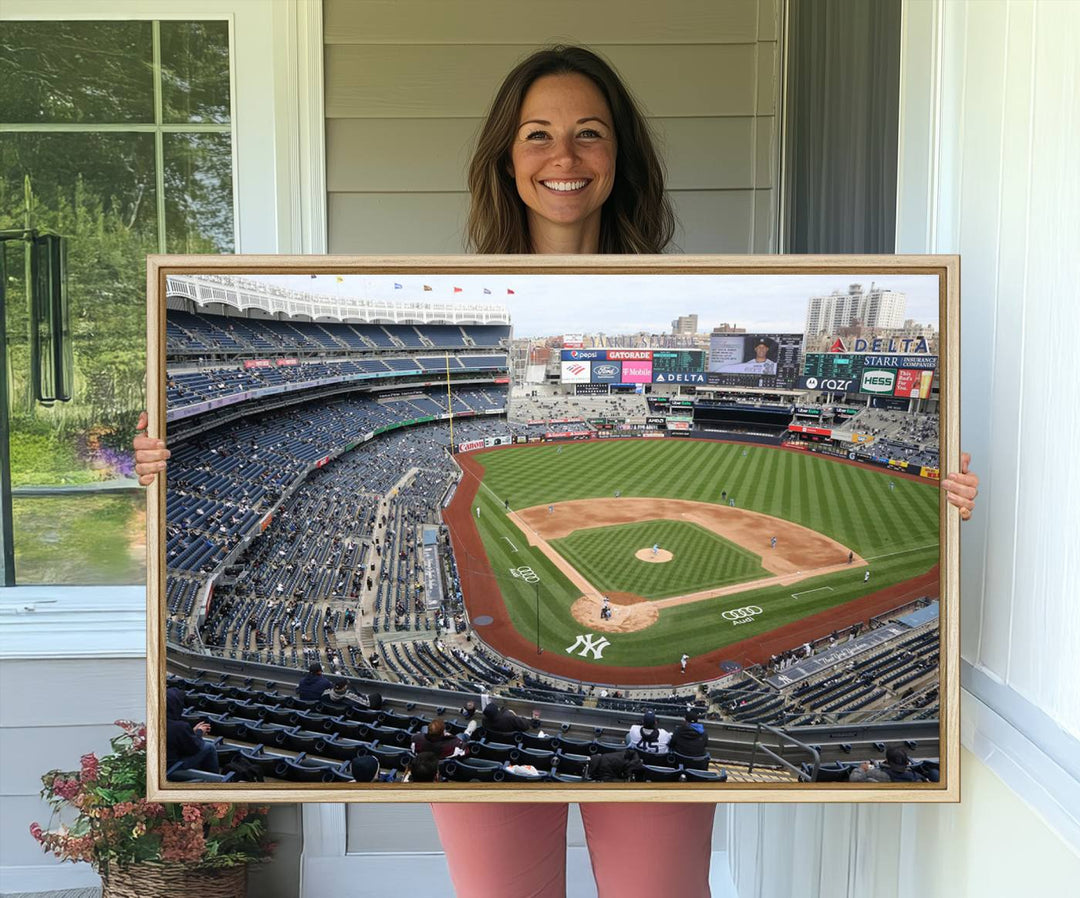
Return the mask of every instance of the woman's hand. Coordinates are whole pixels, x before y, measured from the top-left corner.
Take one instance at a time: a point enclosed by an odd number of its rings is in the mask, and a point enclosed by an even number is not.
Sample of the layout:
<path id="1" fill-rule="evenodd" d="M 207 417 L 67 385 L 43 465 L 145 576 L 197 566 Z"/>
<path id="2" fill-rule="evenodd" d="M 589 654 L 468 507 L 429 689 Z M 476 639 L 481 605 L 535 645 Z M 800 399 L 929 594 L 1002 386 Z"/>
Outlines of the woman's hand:
<path id="1" fill-rule="evenodd" d="M 143 434 L 138 434 L 133 441 L 133 446 L 135 454 L 135 471 L 138 476 L 139 483 L 144 486 L 150 485 L 159 473 L 166 470 L 166 461 L 171 455 L 163 440 L 151 438 Z M 136 427 L 137 431 L 144 432 L 148 424 L 148 417 L 145 411 L 140 414 Z"/>
<path id="2" fill-rule="evenodd" d="M 961 519 L 965 521 L 971 518 L 978 490 L 979 476 L 969 471 L 970 459 L 970 453 L 962 453 L 960 472 L 949 475 L 940 485 L 942 489 L 946 490 L 947 500 L 960 510 Z"/>

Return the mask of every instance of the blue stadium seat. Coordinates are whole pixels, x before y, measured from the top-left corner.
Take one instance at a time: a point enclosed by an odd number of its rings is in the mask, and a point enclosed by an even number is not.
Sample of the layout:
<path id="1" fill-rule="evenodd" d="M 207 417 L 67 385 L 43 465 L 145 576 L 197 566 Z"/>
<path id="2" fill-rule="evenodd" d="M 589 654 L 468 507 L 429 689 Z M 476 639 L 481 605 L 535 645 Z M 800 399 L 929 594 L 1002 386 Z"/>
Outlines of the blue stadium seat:
<path id="1" fill-rule="evenodd" d="M 471 758 L 457 758 L 443 761 L 440 765 L 440 769 L 445 779 L 456 782 L 491 782 L 496 781 L 496 774 L 502 774 L 502 765 L 497 762 Z"/>

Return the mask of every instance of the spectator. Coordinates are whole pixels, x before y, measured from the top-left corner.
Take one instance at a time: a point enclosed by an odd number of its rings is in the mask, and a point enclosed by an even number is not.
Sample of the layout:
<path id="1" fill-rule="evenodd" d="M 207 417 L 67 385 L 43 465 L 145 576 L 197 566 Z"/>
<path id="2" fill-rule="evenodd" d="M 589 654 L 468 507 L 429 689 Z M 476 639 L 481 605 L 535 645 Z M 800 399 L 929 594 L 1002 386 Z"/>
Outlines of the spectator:
<path id="1" fill-rule="evenodd" d="M 316 701 L 323 697 L 324 693 L 328 690 L 332 690 L 334 684 L 324 675 L 321 663 L 315 662 L 309 666 L 309 673 L 305 675 L 297 686 L 296 691 L 300 699 L 308 701 Z"/>
<path id="2" fill-rule="evenodd" d="M 695 708 L 689 708 L 686 713 L 684 722 L 678 727 L 670 740 L 669 750 L 688 756 L 698 757 L 707 754 L 708 739 L 703 726 L 699 721 L 699 711 Z"/>
<path id="3" fill-rule="evenodd" d="M 516 732 L 525 732 L 539 725 L 539 711 L 533 711 L 531 720 L 518 715 L 508 708 L 492 701 L 482 711 L 483 725 L 486 732 L 497 734 L 501 733 L 508 734 Z"/>
<path id="4" fill-rule="evenodd" d="M 669 731 L 657 726 L 655 713 L 651 711 L 646 711 L 643 716 L 642 723 L 631 727 L 627 734 L 627 745 L 644 752 L 655 753 L 667 753 L 672 735 Z"/>
<path id="5" fill-rule="evenodd" d="M 628 781 L 644 768 L 644 763 L 634 748 L 628 748 L 622 752 L 615 751 L 602 753 L 591 756 L 588 765 L 588 779 L 599 782 Z"/>
<path id="6" fill-rule="evenodd" d="M 351 769 L 354 780 L 359 783 L 369 783 L 374 781 L 378 775 L 379 771 L 379 763 L 377 759 L 369 755 L 354 757 L 351 762 Z"/>
<path id="7" fill-rule="evenodd" d="M 872 765 L 868 762 L 864 762 L 860 767 L 852 771 L 850 778 L 850 782 L 923 782 L 925 778 L 910 768 L 910 760 L 905 750 L 897 745 L 886 749 L 884 764 Z"/>
<path id="8" fill-rule="evenodd" d="M 184 705 L 184 693 L 179 689 L 174 687 L 166 690 L 167 741 L 166 759 L 167 769 L 179 764 L 179 769 L 208 771 L 215 774 L 220 773 L 216 747 L 202 737 L 210 732 L 210 724 L 202 720 L 192 727 L 182 716 Z"/>
<path id="9" fill-rule="evenodd" d="M 365 707 L 369 705 L 366 697 L 353 692 L 349 690 L 347 681 L 343 679 L 339 679 L 334 683 L 333 687 L 323 692 L 321 697 L 325 700 L 336 704 L 345 705 L 349 703 Z"/>
<path id="10" fill-rule="evenodd" d="M 467 752 L 465 744 L 459 737 L 445 732 L 445 723 L 442 718 L 435 718 L 429 723 L 424 732 L 417 734 L 412 741 L 412 750 L 415 754 L 432 753 L 436 755 L 439 760 Z"/>
<path id="11" fill-rule="evenodd" d="M 439 782 L 439 757 L 433 752 L 419 752 L 407 766 L 403 780 L 405 783 Z"/>

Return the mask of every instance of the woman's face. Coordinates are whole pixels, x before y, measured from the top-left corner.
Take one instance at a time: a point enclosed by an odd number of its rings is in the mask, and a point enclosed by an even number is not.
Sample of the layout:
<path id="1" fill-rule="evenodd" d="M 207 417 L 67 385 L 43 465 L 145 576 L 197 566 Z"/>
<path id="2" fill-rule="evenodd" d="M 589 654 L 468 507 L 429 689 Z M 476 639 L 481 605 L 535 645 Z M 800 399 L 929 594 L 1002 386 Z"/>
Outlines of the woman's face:
<path id="1" fill-rule="evenodd" d="M 594 232 L 598 240 L 601 209 L 613 187 L 617 149 L 611 112 L 601 92 L 589 78 L 577 73 L 542 76 L 534 82 L 525 95 L 519 114 L 519 124 L 511 149 L 511 165 L 518 192 L 527 209 L 530 232 L 534 245 L 551 235 L 560 234 L 563 238 Z"/>

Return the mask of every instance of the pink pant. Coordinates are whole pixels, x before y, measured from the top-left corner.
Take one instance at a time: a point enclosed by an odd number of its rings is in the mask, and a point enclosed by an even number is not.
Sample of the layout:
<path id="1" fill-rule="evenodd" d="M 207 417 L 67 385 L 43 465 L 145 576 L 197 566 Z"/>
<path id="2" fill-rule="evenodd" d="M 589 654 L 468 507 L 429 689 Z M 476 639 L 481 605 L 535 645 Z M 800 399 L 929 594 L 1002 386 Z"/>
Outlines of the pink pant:
<path id="1" fill-rule="evenodd" d="M 457 898 L 565 898 L 567 804 L 552 803 L 462 804 L 432 804 L 433 814 L 447 859 Z M 678 895 L 682 898 L 709 898 L 708 884 L 714 804 L 587 803 L 580 806 L 599 898 L 629 898 L 636 895 Z"/>

